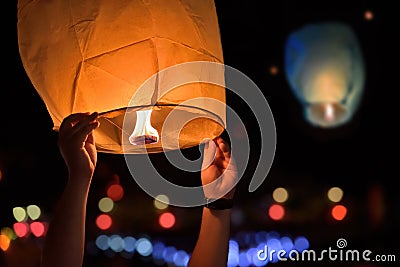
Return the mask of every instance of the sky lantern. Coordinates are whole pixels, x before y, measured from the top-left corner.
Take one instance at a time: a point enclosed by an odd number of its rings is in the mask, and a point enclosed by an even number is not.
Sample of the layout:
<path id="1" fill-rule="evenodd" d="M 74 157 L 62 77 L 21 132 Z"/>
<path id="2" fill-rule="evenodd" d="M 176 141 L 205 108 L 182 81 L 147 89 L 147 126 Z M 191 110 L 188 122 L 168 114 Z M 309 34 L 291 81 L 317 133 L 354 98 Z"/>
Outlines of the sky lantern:
<path id="1" fill-rule="evenodd" d="M 337 22 L 320 23 L 308 24 L 292 32 L 287 38 L 285 50 L 285 69 L 288 82 L 293 92 L 303 107 L 305 119 L 314 126 L 325 128 L 337 127 L 350 121 L 359 106 L 364 88 L 365 78 L 365 68 L 360 46 L 353 30 L 348 25 Z"/>
<path id="2" fill-rule="evenodd" d="M 225 127 L 226 116 L 224 106 L 225 98 L 223 58 L 218 21 L 214 0 L 175 0 L 123 1 L 119 0 L 107 1 L 90 0 L 86 1 L 74 0 L 36 1 L 18 0 L 18 42 L 21 59 L 26 72 L 32 84 L 44 102 L 53 122 L 53 129 L 57 131 L 63 119 L 72 113 L 83 112 L 100 112 L 100 127 L 95 130 L 96 145 L 99 152 L 122 154 L 152 153 L 195 146 L 209 138 L 214 138 L 222 133 Z M 166 71 L 172 67 L 191 62 L 196 62 L 200 64 L 180 68 L 176 71 Z M 210 67 L 209 62 L 218 63 L 219 67 Z M 184 82 L 178 85 L 173 83 L 177 78 Z M 206 83 L 209 77 L 218 83 Z M 167 119 L 170 123 L 165 128 L 164 123 Z"/>

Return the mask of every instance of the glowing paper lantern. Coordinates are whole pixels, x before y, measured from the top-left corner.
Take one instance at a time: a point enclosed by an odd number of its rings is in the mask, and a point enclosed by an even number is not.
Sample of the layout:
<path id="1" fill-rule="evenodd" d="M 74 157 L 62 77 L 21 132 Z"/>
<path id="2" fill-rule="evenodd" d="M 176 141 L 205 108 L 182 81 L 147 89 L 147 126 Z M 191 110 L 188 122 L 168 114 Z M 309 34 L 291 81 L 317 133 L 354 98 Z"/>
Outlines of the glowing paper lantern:
<path id="1" fill-rule="evenodd" d="M 285 57 L 285 69 L 288 82 L 295 95 L 303 106 L 305 119 L 314 126 L 323 127 L 333 127 L 341 125 L 351 120 L 359 105 L 365 83 L 364 64 L 360 48 L 356 36 L 350 27 L 345 24 L 332 22 L 306 25 L 290 34 L 286 42 Z"/>
<path id="2" fill-rule="evenodd" d="M 188 101 L 197 98 L 212 99 L 225 104 L 225 87 L 214 84 L 201 82 L 205 80 L 198 78 L 211 76 L 224 83 L 224 70 L 223 65 L 217 70 L 204 64 L 195 67 L 181 68 L 178 73 L 158 73 L 178 64 L 199 61 L 203 62 L 224 63 L 218 22 L 214 0 L 157 0 L 141 1 L 137 0 L 125 1 L 120 0 L 106 1 L 91 0 L 85 1 L 74 0 L 36 1 L 18 0 L 18 40 L 20 53 L 23 65 L 33 85 L 43 100 L 54 124 L 54 130 L 58 130 L 63 119 L 72 113 L 81 112 L 100 112 L 100 126 L 95 132 L 96 144 L 99 152 L 114 153 L 143 153 L 143 147 L 150 153 L 195 146 L 202 142 L 205 138 L 213 138 L 223 133 L 226 118 L 225 109 L 211 101 Z M 172 88 L 167 88 L 177 76 L 193 82 Z M 171 113 L 174 118 L 166 130 L 162 124 Z M 127 126 L 123 126 L 125 115 L 129 116 L 130 122 Z M 181 117 L 190 119 L 186 124 L 180 125 Z"/>

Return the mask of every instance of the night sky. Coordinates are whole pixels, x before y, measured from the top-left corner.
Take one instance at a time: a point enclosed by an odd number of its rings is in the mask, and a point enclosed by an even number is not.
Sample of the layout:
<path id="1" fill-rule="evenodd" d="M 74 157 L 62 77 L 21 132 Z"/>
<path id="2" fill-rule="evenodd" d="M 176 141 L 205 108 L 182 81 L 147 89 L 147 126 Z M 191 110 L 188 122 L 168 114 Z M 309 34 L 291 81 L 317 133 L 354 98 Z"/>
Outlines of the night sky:
<path id="1" fill-rule="evenodd" d="M 274 161 L 266 181 L 253 193 L 247 192 L 248 178 L 258 161 L 257 131 L 252 134 L 251 145 L 253 152 L 245 177 L 240 181 L 236 196 L 237 206 L 243 219 L 232 227 L 232 236 L 242 231 L 275 231 L 294 236 L 306 236 L 313 248 L 324 248 L 334 245 L 338 238 L 345 237 L 353 248 L 373 249 L 399 256 L 398 250 L 400 217 L 400 202 L 396 182 L 399 178 L 396 128 L 398 114 L 396 100 L 398 68 L 395 58 L 399 58 L 395 40 L 393 7 L 383 1 L 362 0 L 340 1 L 227 1 L 216 0 L 225 64 L 237 69 L 252 79 L 263 92 L 271 108 L 276 125 L 277 143 Z M 16 79 L 3 86 L 1 99 L 2 113 L 0 152 L 0 228 L 11 227 L 15 221 L 12 211 L 13 207 L 37 204 L 42 210 L 42 220 L 47 221 L 66 181 L 67 172 L 57 146 L 57 135 L 52 129 L 52 123 L 44 104 L 31 84 L 24 70 L 19 56 L 15 23 L 12 47 L 16 60 Z M 339 20 L 351 26 L 359 39 L 366 66 L 366 83 L 360 107 L 352 120 L 343 126 L 331 129 L 322 129 L 311 126 L 304 119 L 301 106 L 289 88 L 284 72 L 284 44 L 289 33 L 307 23 Z M 200 221 L 201 208 L 168 207 L 176 216 L 177 222 L 174 228 L 167 230 L 160 229 L 151 197 L 144 193 L 130 176 L 123 155 L 99 154 L 98 164 L 89 197 L 87 223 L 87 240 L 92 242 L 101 231 L 93 223 L 98 213 L 97 202 L 105 193 L 106 186 L 117 179 L 124 187 L 125 195 L 118 203 L 114 226 L 106 234 L 118 233 L 122 235 L 146 235 L 150 238 L 159 238 L 176 247 L 190 252 L 194 244 Z M 31 237 L 24 240 L 15 239 L 6 252 L 0 251 L 0 266 L 9 267 L 7 257 L 14 258 L 27 250 L 32 264 L 25 267 L 35 266 L 41 239 Z M 333 186 L 339 186 L 345 192 L 341 203 L 349 209 L 344 221 L 334 221 L 328 213 L 333 204 L 326 199 L 326 191 Z M 271 193 L 277 187 L 285 187 L 289 193 L 289 200 L 284 204 L 286 213 L 282 221 L 272 221 L 266 212 L 272 203 Z M 101 266 L 128 266 L 129 262 L 136 262 L 140 266 L 154 266 L 135 256 L 129 260 L 116 256 L 109 258 L 98 252 L 94 255 L 87 253 L 85 263 L 89 266 L 95 263 Z M 171 181 L 194 185 L 201 183 L 199 174 L 180 175 L 172 169 L 161 155 L 151 155 L 162 172 L 169 173 Z M 249 130 L 254 129 L 256 123 L 249 110 L 234 95 L 227 95 L 227 104 L 237 110 Z M 184 151 L 190 157 L 197 157 L 198 147 Z M 365 18 L 365 11 L 371 11 L 374 16 L 370 21 Z M 271 67 L 277 68 L 278 72 L 272 76 Z M 356 266 L 379 266 L 360 264 Z M 109 265 L 113 261 L 120 265 Z"/>

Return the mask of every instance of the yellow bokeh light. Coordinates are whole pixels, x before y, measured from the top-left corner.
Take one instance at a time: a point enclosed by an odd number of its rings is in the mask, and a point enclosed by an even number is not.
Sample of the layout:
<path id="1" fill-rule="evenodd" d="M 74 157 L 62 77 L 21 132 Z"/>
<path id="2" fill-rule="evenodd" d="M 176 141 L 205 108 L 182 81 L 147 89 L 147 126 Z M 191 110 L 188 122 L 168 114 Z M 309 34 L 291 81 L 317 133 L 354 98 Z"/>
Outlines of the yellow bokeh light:
<path id="1" fill-rule="evenodd" d="M 165 209 L 167 208 L 169 204 L 169 200 L 168 196 L 161 194 L 154 199 L 154 204 L 155 208 L 160 209 Z"/>
<path id="2" fill-rule="evenodd" d="M 0 234 L 3 235 L 7 236 L 10 240 L 12 240 L 16 239 L 16 237 L 15 233 L 12 229 L 8 227 L 4 227 L 3 229 L 2 227 Z"/>
<path id="3" fill-rule="evenodd" d="M 341 200 L 343 196 L 343 190 L 341 188 L 337 187 L 333 187 L 329 189 L 327 195 L 329 200 L 333 202 L 337 202 L 341 201 Z"/>
<path id="4" fill-rule="evenodd" d="M 25 209 L 21 207 L 14 207 L 13 209 L 13 213 L 14 217 L 17 222 L 22 222 L 26 220 L 27 216 Z"/>
<path id="5" fill-rule="evenodd" d="M 112 211 L 114 207 L 114 202 L 111 198 L 107 197 L 101 198 L 98 204 L 99 209 L 103 212 L 107 213 Z"/>
<path id="6" fill-rule="evenodd" d="M 277 202 L 282 203 L 286 201 L 287 201 L 288 197 L 288 193 L 286 189 L 281 187 L 279 187 L 274 190 L 272 195 L 274 200 Z"/>
<path id="7" fill-rule="evenodd" d="M 27 208 L 27 213 L 29 217 L 33 220 L 35 220 L 39 218 L 41 214 L 41 210 L 40 209 L 37 205 L 29 205 Z"/>

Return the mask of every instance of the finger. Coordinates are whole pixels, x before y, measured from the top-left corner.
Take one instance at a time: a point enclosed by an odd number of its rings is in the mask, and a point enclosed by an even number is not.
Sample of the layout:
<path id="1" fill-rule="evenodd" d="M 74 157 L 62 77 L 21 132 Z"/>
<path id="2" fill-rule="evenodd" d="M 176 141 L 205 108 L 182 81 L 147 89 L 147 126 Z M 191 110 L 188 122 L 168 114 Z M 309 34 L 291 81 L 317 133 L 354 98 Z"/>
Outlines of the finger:
<path id="1" fill-rule="evenodd" d="M 61 132 L 63 128 L 68 126 L 68 128 L 72 128 L 73 124 L 80 120 L 81 118 L 90 114 L 89 112 L 85 113 L 75 113 L 71 114 L 64 118 L 60 126 L 60 132 Z"/>
<path id="2" fill-rule="evenodd" d="M 73 130 L 71 131 L 71 135 L 77 134 L 78 133 L 82 131 L 82 130 L 85 131 L 86 126 L 87 126 L 91 123 L 97 121 L 98 114 L 99 113 L 95 112 L 93 114 L 87 115 L 80 120 L 73 126 Z"/>
<path id="3" fill-rule="evenodd" d="M 216 147 L 215 160 L 218 161 L 224 160 L 224 156 L 222 151 L 221 150 L 219 146 L 219 142 L 217 137 L 216 139 L 212 140 L 214 141 L 214 144 Z"/>
<path id="4" fill-rule="evenodd" d="M 216 147 L 215 143 L 211 140 L 209 140 L 209 141 L 205 143 L 204 148 L 203 155 L 202 170 L 203 170 L 209 167 L 214 161 L 216 154 Z"/>
<path id="5" fill-rule="evenodd" d="M 90 133 L 99 126 L 99 125 L 98 121 L 95 121 L 88 124 L 83 127 L 80 127 L 79 131 L 77 132 L 76 133 L 76 138 L 81 142 L 89 141 L 86 139 L 88 138 Z"/>
<path id="6" fill-rule="evenodd" d="M 231 152 L 229 144 L 223 139 L 220 137 L 219 136 L 216 140 L 219 150 L 221 151 L 224 157 L 229 159 L 231 156 Z"/>
<path id="7" fill-rule="evenodd" d="M 93 126 L 90 128 L 92 128 L 87 135 L 86 142 L 87 143 L 93 144 L 94 146 L 95 142 L 93 131 L 94 129 L 98 128 L 100 123 L 97 121 L 94 122 L 87 126 Z"/>

